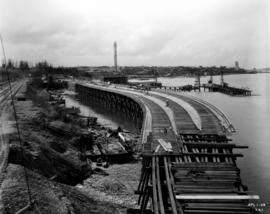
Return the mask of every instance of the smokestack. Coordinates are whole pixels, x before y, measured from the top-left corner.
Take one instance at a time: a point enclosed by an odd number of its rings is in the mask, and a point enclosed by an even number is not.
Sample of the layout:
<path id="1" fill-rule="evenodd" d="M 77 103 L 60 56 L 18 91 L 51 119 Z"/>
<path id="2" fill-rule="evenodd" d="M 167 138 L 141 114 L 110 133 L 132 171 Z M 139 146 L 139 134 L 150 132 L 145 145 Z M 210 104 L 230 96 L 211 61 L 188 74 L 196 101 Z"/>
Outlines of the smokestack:
<path id="1" fill-rule="evenodd" d="M 117 44 L 115 40 L 114 45 L 114 60 L 115 72 L 117 72 L 118 71 L 117 66 Z"/>
<path id="2" fill-rule="evenodd" d="M 200 81 L 200 71 L 198 71 L 198 72 L 195 79 L 195 85 L 194 85 L 196 89 L 197 87 L 200 92 L 200 86 L 201 88 Z"/>
<path id="3" fill-rule="evenodd" d="M 221 70 L 221 81 L 220 82 L 221 86 L 224 86 L 224 81 L 223 70 Z"/>
<path id="4" fill-rule="evenodd" d="M 240 69 L 239 62 L 237 61 L 235 61 L 235 70 L 239 71 L 238 70 Z"/>
<path id="5" fill-rule="evenodd" d="M 211 70 L 210 75 L 210 79 L 209 83 L 211 83 L 212 85 L 213 81 L 213 74 Z"/>

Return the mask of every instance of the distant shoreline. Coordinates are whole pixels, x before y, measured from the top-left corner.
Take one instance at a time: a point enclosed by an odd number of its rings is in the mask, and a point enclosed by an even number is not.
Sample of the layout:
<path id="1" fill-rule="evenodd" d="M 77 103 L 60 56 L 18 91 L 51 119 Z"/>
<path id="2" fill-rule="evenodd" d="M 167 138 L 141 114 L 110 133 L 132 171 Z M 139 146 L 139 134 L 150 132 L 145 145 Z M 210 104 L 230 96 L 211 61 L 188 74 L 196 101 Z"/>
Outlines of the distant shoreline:
<path id="1" fill-rule="evenodd" d="M 155 76 L 133 75 L 129 75 L 129 79 L 134 79 L 145 80 L 152 79 L 156 78 Z M 178 77 L 189 78 L 193 78 L 197 76 L 194 75 L 187 76 L 185 75 L 175 75 L 171 76 L 170 74 L 170 76 L 166 75 L 161 75 L 157 77 L 158 78 L 173 78 Z M 223 74 L 224 76 L 235 75 L 240 75 L 255 74 L 259 74 L 266 73 L 270 74 L 270 72 L 264 71 L 262 72 L 257 72 L 241 73 L 231 73 Z M 209 75 L 201 75 L 201 77 L 207 77 L 211 75 Z M 220 74 L 214 74 L 211 76 L 220 76 Z"/>

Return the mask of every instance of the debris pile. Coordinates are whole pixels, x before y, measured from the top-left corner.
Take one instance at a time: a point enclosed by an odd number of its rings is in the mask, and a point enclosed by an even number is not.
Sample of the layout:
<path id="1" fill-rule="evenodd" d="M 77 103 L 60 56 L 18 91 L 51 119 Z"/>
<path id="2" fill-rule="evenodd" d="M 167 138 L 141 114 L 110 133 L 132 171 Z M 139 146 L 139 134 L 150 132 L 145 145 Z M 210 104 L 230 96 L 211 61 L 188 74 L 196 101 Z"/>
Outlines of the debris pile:
<path id="1" fill-rule="evenodd" d="M 126 163 L 132 172 L 127 173 L 134 175 L 133 182 L 138 181 L 140 172 L 137 168 L 139 164 L 134 162 L 134 151 L 135 139 L 131 137 L 129 133 L 123 131 L 120 127 L 116 130 L 100 126 L 96 117 L 87 117 L 80 115 L 79 108 L 66 108 L 62 94 L 64 90 L 48 90 L 43 87 L 36 87 L 37 83 L 28 83 L 25 93 L 19 95 L 24 98 L 16 101 L 22 141 L 20 145 L 18 136 L 14 133 L 10 136 L 9 143 L 10 148 L 7 171 L 3 184 L 3 201 L 5 213 L 14 213 L 23 207 L 27 205 L 27 193 L 22 166 L 25 166 L 30 177 L 30 188 L 35 204 L 28 213 L 38 213 L 37 208 L 43 213 L 77 213 L 81 214 L 92 213 L 125 213 L 125 207 L 134 207 L 136 203 L 133 192 L 137 185 L 131 185 L 127 184 L 119 178 L 115 179 L 115 167 L 119 166 L 116 173 L 125 169 L 114 163 Z M 97 176 L 99 183 L 94 190 L 89 183 L 95 184 Z M 123 176 L 124 180 L 131 175 Z M 111 200 L 112 195 L 116 200 Z"/>

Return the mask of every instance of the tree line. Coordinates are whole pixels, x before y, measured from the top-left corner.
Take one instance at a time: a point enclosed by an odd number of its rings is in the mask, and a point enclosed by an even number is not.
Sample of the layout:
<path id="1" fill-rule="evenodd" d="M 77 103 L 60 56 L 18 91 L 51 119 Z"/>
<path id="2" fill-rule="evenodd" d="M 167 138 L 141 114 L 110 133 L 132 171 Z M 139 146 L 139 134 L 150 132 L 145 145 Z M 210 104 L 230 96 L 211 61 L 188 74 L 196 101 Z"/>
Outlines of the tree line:
<path id="1" fill-rule="evenodd" d="M 29 70 L 30 68 L 28 61 L 20 60 L 22 61 L 16 62 L 14 60 L 8 59 L 6 65 L 5 64 L 4 60 L 2 63 L 2 68 L 6 68 L 5 67 L 9 69 L 16 69 L 25 70 Z"/>

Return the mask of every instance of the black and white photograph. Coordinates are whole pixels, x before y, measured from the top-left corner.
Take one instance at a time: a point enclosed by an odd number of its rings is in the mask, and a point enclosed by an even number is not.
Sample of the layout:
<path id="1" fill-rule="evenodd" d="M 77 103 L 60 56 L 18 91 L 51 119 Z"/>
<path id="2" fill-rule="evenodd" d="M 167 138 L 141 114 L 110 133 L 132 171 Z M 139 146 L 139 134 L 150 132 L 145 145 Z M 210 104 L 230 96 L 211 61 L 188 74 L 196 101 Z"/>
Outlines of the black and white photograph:
<path id="1" fill-rule="evenodd" d="M 270 214 L 270 0 L 61 0 L 0 0 L 0 199 L 0 214 Z"/>

